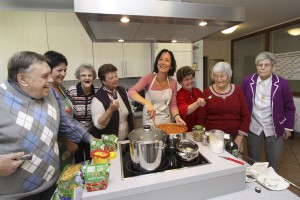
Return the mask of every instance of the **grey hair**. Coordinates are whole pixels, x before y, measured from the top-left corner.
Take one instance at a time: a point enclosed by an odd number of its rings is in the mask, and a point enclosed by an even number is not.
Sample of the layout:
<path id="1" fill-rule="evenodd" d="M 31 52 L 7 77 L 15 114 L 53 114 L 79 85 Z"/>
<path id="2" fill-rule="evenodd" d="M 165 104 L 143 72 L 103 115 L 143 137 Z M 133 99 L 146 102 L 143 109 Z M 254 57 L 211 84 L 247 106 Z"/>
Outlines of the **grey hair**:
<path id="1" fill-rule="evenodd" d="M 29 71 L 30 67 L 32 64 L 46 62 L 46 57 L 37 53 L 29 51 L 22 51 L 14 54 L 10 59 L 7 66 L 8 74 L 7 80 L 11 82 L 18 83 L 17 76 L 20 73 L 26 73 Z"/>
<path id="2" fill-rule="evenodd" d="M 256 66 L 263 60 L 268 59 L 270 60 L 272 65 L 275 65 L 277 61 L 277 59 L 276 55 L 270 52 L 263 52 L 259 54 L 256 57 L 255 62 Z"/>
<path id="3" fill-rule="evenodd" d="M 78 79 L 79 81 L 80 75 L 81 70 L 86 69 L 91 70 L 93 75 L 93 79 L 95 80 L 97 75 L 95 70 L 94 66 L 88 63 L 84 63 L 82 64 L 76 69 L 75 74 L 76 79 Z"/>
<path id="4" fill-rule="evenodd" d="M 231 67 L 231 65 L 229 63 L 225 62 L 218 62 L 217 65 L 216 63 L 212 69 L 211 74 L 211 78 L 214 79 L 213 75 L 215 74 L 213 73 L 226 73 L 230 79 L 232 76 L 232 72 L 233 74 Z"/>

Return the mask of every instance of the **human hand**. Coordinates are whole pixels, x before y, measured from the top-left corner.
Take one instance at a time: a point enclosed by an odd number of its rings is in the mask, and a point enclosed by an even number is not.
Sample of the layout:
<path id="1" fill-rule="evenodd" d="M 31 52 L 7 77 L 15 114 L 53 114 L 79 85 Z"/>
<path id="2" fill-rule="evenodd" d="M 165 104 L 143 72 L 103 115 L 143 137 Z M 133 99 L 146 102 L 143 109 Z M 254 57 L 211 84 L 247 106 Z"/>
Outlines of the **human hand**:
<path id="1" fill-rule="evenodd" d="M 59 142 L 64 145 L 65 145 L 65 146 L 70 153 L 74 154 L 78 149 L 78 145 L 75 143 L 63 137 L 59 137 Z"/>
<path id="2" fill-rule="evenodd" d="M 287 130 L 285 130 L 283 135 L 283 139 L 286 139 L 284 140 L 289 139 L 290 136 L 291 138 L 291 131 Z"/>
<path id="3" fill-rule="evenodd" d="M 110 102 L 110 106 L 114 111 L 119 109 L 120 106 L 118 101 L 116 100 L 112 100 L 111 98 Z"/>
<path id="4" fill-rule="evenodd" d="M 201 98 L 198 98 L 197 100 L 197 104 L 201 106 L 202 107 L 206 105 L 206 103 L 205 99 Z"/>
<path id="5" fill-rule="evenodd" d="M 179 116 L 181 115 L 177 115 L 175 118 L 176 123 L 179 124 L 186 125 L 185 121 Z"/>
<path id="6" fill-rule="evenodd" d="M 155 118 L 156 114 L 156 110 L 152 104 L 148 103 L 149 104 L 145 104 L 145 105 L 147 109 L 147 114 L 149 115 L 150 119 L 151 119 Z"/>
<path id="7" fill-rule="evenodd" d="M 234 141 L 237 145 L 238 146 L 238 150 L 242 152 L 243 150 L 243 136 L 239 135 L 237 135 L 235 139 L 234 140 Z"/>
<path id="8" fill-rule="evenodd" d="M 13 153 L 7 154 L 0 156 L 0 176 L 7 176 L 13 174 L 16 170 L 24 161 L 20 160 L 18 160 L 16 159 L 26 154 L 23 152 L 16 152 L 18 153 Z"/>

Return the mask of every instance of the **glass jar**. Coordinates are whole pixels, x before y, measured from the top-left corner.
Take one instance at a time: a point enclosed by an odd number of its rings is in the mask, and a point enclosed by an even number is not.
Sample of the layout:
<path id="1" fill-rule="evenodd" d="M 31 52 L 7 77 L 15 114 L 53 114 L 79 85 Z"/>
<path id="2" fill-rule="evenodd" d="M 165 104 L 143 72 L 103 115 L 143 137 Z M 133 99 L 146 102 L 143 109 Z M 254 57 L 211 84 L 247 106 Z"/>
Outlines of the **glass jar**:
<path id="1" fill-rule="evenodd" d="M 195 125 L 194 127 L 193 136 L 193 140 L 196 142 L 202 142 L 202 137 L 204 133 L 204 129 L 203 126 L 199 125 Z"/>

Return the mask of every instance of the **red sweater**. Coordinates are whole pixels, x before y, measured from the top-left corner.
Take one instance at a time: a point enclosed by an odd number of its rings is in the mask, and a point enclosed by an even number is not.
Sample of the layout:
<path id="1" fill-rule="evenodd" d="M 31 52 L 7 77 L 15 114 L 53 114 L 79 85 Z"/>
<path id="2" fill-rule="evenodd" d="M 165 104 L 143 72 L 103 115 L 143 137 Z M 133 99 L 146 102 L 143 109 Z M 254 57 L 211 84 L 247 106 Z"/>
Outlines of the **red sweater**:
<path id="1" fill-rule="evenodd" d="M 183 88 L 181 88 L 177 93 L 177 104 L 181 118 L 186 122 L 188 129 L 188 131 L 192 131 L 192 129 L 197 123 L 198 118 L 199 114 L 199 108 L 189 115 L 187 115 L 187 109 L 189 105 L 195 102 L 198 98 L 202 97 L 202 93 L 198 88 L 194 88 L 192 89 L 192 93 L 189 91 Z"/>
<path id="2" fill-rule="evenodd" d="M 204 97 L 208 97 L 209 95 L 213 95 L 212 99 L 205 101 L 207 102 L 205 106 L 200 108 L 199 124 L 203 125 L 207 130 L 215 129 L 222 130 L 226 133 L 234 134 L 236 136 L 239 132 L 246 135 L 249 130 L 250 120 L 250 113 L 249 113 L 245 97 L 240 87 L 233 84 L 231 84 L 231 90 L 226 94 L 220 94 L 215 91 L 211 86 L 204 91 L 203 94 Z"/>

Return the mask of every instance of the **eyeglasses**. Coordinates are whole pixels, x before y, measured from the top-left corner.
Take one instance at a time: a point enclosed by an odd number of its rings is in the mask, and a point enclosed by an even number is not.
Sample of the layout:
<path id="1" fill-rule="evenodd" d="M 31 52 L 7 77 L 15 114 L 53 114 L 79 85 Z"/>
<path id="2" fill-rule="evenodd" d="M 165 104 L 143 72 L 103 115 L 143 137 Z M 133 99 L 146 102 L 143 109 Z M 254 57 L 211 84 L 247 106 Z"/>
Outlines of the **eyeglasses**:
<path id="1" fill-rule="evenodd" d="M 273 65 L 268 63 L 265 64 L 261 63 L 257 65 L 258 67 L 263 68 L 261 67 L 269 68 Z"/>
<path id="2" fill-rule="evenodd" d="M 80 77 L 85 78 L 85 77 L 92 78 L 94 76 L 90 74 L 80 74 Z"/>
<path id="3" fill-rule="evenodd" d="M 218 76 L 217 75 L 213 75 L 213 79 L 216 80 L 221 79 L 219 80 L 224 80 L 228 77 L 226 75 L 222 75 Z"/>

